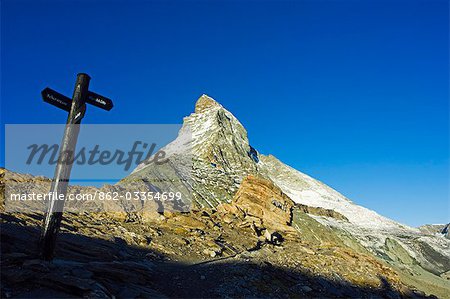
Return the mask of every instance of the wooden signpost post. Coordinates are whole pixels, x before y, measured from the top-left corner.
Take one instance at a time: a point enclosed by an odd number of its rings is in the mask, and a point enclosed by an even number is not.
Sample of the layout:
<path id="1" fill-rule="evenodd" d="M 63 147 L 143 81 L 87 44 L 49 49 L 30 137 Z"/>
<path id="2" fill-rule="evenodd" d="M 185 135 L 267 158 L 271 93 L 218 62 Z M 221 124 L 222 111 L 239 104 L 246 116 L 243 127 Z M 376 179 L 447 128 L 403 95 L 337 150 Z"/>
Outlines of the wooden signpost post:
<path id="1" fill-rule="evenodd" d="M 71 99 L 49 88 L 45 88 L 41 93 L 44 101 L 64 110 L 69 112 L 63 137 L 59 151 L 59 155 L 50 192 L 54 196 L 49 201 L 46 213 L 44 217 L 43 229 L 41 237 L 41 257 L 45 260 L 52 260 L 53 258 L 57 234 L 61 223 L 65 200 L 61 200 L 60 196 L 65 199 L 71 171 L 73 163 L 76 144 L 78 137 L 81 121 L 85 115 L 86 107 L 86 103 L 90 104 L 109 111 L 114 106 L 111 100 L 88 90 L 90 78 L 87 74 L 81 73 L 78 74 L 73 95 Z"/>

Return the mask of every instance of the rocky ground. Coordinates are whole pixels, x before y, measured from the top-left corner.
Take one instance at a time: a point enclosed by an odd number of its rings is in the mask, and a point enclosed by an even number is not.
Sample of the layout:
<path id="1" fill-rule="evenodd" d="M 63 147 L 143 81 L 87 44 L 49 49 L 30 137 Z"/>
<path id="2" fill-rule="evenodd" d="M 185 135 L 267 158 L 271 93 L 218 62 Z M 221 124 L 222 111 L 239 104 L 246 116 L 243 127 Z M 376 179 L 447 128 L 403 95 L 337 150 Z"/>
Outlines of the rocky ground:
<path id="1" fill-rule="evenodd" d="M 1 290 L 3 298 L 68 298 L 75 297 L 98 298 L 211 297 L 264 297 L 397 298 L 408 297 L 417 298 L 426 297 L 424 293 L 403 283 L 397 271 L 371 255 L 349 238 L 346 243 L 335 231 L 320 224 L 298 207 L 277 187 L 265 179 L 250 176 L 243 181 L 231 204 L 225 204 L 216 209 L 200 209 L 185 213 L 155 213 L 146 217 L 137 214 L 133 221 L 123 213 L 65 213 L 54 262 L 45 262 L 39 259 L 38 244 L 42 213 L 8 213 L 4 211 L 1 215 Z"/>
<path id="2" fill-rule="evenodd" d="M 400 283 L 395 271 L 371 258 L 331 244 L 313 244 L 306 241 L 284 241 L 281 245 L 261 244 L 255 248 L 256 238 L 248 231 L 242 230 L 243 235 L 222 237 L 219 230 L 216 234 L 206 232 L 197 226 L 189 228 L 171 227 L 169 219 L 148 228 L 137 229 L 137 225 L 118 222 L 105 215 L 67 215 L 59 241 L 55 260 L 50 263 L 38 259 L 38 241 L 40 217 L 36 215 L 14 215 L 2 214 L 2 255 L 1 259 L 2 281 L 2 298 L 69 297 L 108 298 L 199 297 L 291 297 L 295 296 L 328 297 L 368 297 L 375 294 L 385 298 L 420 297 L 423 293 L 411 290 Z M 199 211 L 195 216 L 203 218 L 200 222 L 205 226 L 211 220 Z M 184 220 L 174 216 L 171 221 Z"/>

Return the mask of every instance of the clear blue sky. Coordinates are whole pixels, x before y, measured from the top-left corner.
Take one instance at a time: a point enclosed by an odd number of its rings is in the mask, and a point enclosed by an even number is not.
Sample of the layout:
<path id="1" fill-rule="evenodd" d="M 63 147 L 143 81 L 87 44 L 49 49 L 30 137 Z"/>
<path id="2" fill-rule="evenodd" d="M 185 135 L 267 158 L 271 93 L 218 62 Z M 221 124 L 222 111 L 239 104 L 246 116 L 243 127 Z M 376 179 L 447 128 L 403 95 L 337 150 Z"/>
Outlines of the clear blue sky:
<path id="1" fill-rule="evenodd" d="M 43 1 L 1 0 L 1 123 L 60 123 L 65 121 L 65 113 L 42 102 L 40 92 L 46 85 L 71 96 L 76 72 L 86 72 L 92 76 L 91 89 L 115 99 L 115 108 L 109 112 L 90 108 L 84 123 L 178 123 L 193 110 L 195 101 L 202 92 L 212 96 L 232 112 L 247 128 L 251 144 L 264 154 L 272 153 L 286 163 L 327 183 L 358 203 L 406 224 L 441 223 L 450 221 L 449 196 L 449 6 L 448 1 L 258 1 L 95 1 Z"/>

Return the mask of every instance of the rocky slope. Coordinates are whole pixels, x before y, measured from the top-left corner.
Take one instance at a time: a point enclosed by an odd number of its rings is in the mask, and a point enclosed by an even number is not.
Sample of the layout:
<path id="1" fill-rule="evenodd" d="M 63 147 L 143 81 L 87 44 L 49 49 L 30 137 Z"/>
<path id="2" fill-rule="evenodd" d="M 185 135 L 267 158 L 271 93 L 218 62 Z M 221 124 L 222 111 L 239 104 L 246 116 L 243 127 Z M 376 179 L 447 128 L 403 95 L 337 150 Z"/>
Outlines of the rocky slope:
<path id="1" fill-rule="evenodd" d="M 422 232 L 429 235 L 442 235 L 446 237 L 446 238 L 450 238 L 450 232 L 449 234 L 450 228 L 450 223 L 446 224 L 432 224 L 420 226 L 419 229 Z"/>
<path id="2" fill-rule="evenodd" d="M 2 297 L 44 296 L 129 297 L 331 297 L 420 297 L 433 294 L 446 299 L 450 291 L 448 278 L 450 240 L 402 225 L 355 204 L 328 186 L 284 164 L 272 156 L 262 155 L 250 145 L 245 128 L 232 114 L 210 97 L 203 95 L 197 102 L 194 113 L 185 118 L 178 138 L 164 148 L 170 162 L 162 165 L 142 163 L 132 174 L 113 186 L 102 186 L 101 191 L 180 191 L 184 200 L 175 207 L 151 202 L 146 203 L 121 201 L 114 203 L 92 202 L 88 213 L 66 213 L 55 263 L 50 264 L 38 261 L 36 247 L 27 244 L 36 244 L 41 212 L 2 213 Z M 6 172 L 0 186 L 20 190 L 45 192 L 50 187 L 47 179 Z M 97 188 L 72 186 L 70 193 L 96 193 Z"/>
<path id="3" fill-rule="evenodd" d="M 318 222 L 356 238 L 361 245 L 376 256 L 396 266 L 405 267 L 417 277 L 422 277 L 422 270 L 426 272 L 425 281 L 429 280 L 429 274 L 441 284 L 448 288 L 448 283 L 439 280 L 439 276 L 444 275 L 450 270 L 450 241 L 439 236 L 423 234 L 420 230 L 403 225 L 380 215 L 373 211 L 357 205 L 338 192 L 318 181 L 286 165 L 271 155 L 266 156 L 261 154 L 250 145 L 245 128 L 232 114 L 210 97 L 203 95 L 197 102 L 194 113 L 185 118 L 182 131 L 190 131 L 190 138 L 179 138 L 165 148 L 170 152 L 183 153 L 185 146 L 189 144 L 190 153 L 193 158 L 193 171 L 190 176 L 193 183 L 193 195 L 196 206 L 214 208 L 223 203 L 228 203 L 246 175 L 260 176 L 271 181 L 285 193 L 295 204 L 303 206 L 305 211 Z M 411 266 L 405 266 L 394 257 L 397 253 L 389 243 L 398 244 L 399 251 L 405 251 L 414 261 Z M 143 166 L 136 169 L 132 176 L 137 177 L 145 175 L 148 170 Z M 180 140 L 190 140 L 183 144 Z"/>
<path id="4" fill-rule="evenodd" d="M 56 259 L 51 263 L 40 261 L 38 254 L 39 227 L 42 221 L 42 213 L 1 213 L 1 254 L 2 297 L 62 298 L 79 297 L 93 298 L 228 297 L 279 297 L 364 298 L 373 297 L 398 298 L 402 297 L 421 298 L 425 296 L 423 292 L 402 282 L 399 273 L 363 249 L 349 236 L 344 238 L 332 229 L 325 227 L 302 211 L 276 186 L 269 180 L 259 177 L 250 176 L 245 178 L 230 204 L 219 205 L 217 209 L 195 209 L 188 213 L 175 213 L 165 212 L 154 217 L 127 219 L 120 213 L 65 213 L 56 253 Z M 42 180 L 36 179 L 35 183 L 39 185 Z M 33 177 L 26 177 L 31 184 Z"/>

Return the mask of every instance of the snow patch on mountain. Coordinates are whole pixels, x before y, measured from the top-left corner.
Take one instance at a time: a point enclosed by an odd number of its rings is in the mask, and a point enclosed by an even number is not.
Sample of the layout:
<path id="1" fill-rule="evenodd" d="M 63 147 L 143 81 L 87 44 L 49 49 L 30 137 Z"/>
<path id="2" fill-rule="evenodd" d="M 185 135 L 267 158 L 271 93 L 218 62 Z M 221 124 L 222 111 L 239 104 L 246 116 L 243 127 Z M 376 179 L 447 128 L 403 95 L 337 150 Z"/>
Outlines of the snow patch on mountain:
<path id="1" fill-rule="evenodd" d="M 406 227 L 378 214 L 373 211 L 357 205 L 352 202 L 341 194 L 317 180 L 286 165 L 274 157 L 270 156 L 263 159 L 264 165 L 268 171 L 269 176 L 293 201 L 310 206 L 334 210 L 345 216 L 350 222 L 361 227 L 367 228 L 390 229 L 405 229 Z"/>

